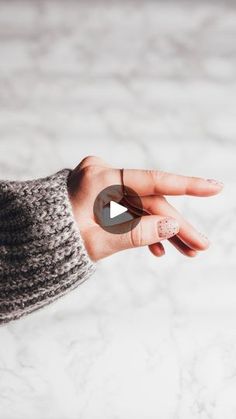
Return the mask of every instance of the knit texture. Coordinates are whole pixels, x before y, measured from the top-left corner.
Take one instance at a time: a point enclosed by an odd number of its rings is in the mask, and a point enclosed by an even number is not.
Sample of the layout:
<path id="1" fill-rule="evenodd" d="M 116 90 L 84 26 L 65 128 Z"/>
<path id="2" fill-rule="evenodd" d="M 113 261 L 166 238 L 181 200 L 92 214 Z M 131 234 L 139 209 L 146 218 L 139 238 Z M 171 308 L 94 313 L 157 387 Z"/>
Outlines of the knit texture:
<path id="1" fill-rule="evenodd" d="M 79 230 L 74 218 L 68 194 L 67 183 L 70 170 L 65 169 L 53 175 L 42 179 L 20 182 L 4 181 L 0 182 L 0 324 L 17 319 L 24 315 L 44 306 L 57 299 L 86 280 L 94 270 L 95 266 L 89 257 L 84 246 Z"/>

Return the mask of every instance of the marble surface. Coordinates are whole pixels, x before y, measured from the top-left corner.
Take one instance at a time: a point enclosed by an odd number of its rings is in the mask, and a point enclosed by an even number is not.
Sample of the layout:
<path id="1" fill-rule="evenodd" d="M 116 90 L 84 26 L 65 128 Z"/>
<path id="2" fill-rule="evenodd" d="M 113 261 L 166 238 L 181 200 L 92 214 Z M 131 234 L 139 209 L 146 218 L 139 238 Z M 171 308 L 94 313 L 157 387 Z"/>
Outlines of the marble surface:
<path id="1" fill-rule="evenodd" d="M 22 320 L 0 328 L 0 418 L 6 419 L 236 419 L 236 225 L 235 220 L 236 130 L 236 2 L 204 1 L 62 1 L 0 0 L 0 174 L 1 178 L 22 179 L 44 176 L 63 167 L 73 167 L 87 154 L 99 155 L 118 167 L 156 168 L 185 174 L 219 178 L 226 186 L 221 196 L 205 199 L 184 197 L 171 199 L 190 221 L 211 238 L 212 244 L 210 250 L 191 261 L 168 246 L 165 258 L 155 259 L 145 248 L 118 254 L 99 263 L 96 274 L 78 289 L 52 305 Z"/>

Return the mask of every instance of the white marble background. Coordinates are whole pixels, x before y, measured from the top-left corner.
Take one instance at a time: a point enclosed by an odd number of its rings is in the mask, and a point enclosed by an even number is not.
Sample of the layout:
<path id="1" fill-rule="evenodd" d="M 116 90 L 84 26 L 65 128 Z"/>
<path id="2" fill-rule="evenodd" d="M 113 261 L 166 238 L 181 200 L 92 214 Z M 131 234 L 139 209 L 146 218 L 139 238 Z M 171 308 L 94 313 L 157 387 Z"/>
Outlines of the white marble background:
<path id="1" fill-rule="evenodd" d="M 23 179 L 47 175 L 63 167 L 72 167 L 88 154 L 97 154 L 120 167 L 158 168 L 175 172 L 219 178 L 227 184 L 221 196 L 207 199 L 193 198 L 171 198 L 191 222 L 210 237 L 212 244 L 210 250 L 194 259 L 187 259 L 168 246 L 166 258 L 156 259 L 144 249 L 121 253 L 100 263 L 96 274 L 78 289 L 49 307 L 22 320 L 0 328 L 0 419 L 236 419 L 236 225 L 235 221 L 236 127 L 236 2 L 213 1 L 99 1 L 7 0 L 0 3 L 0 178 Z"/>

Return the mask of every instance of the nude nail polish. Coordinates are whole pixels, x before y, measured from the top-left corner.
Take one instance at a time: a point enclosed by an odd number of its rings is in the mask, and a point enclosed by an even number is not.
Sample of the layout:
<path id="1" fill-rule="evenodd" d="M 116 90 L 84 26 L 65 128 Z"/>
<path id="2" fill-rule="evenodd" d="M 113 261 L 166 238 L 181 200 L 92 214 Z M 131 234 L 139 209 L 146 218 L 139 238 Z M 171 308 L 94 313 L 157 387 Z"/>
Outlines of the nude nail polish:
<path id="1" fill-rule="evenodd" d="M 207 181 L 208 182 L 214 185 L 219 186 L 224 186 L 223 182 L 213 179 L 206 179 Z"/>
<path id="2" fill-rule="evenodd" d="M 165 218 L 158 222 L 158 234 L 160 238 L 167 239 L 177 234 L 179 230 L 179 226 L 178 222 L 174 218 L 168 217 Z"/>
<path id="3" fill-rule="evenodd" d="M 209 241 L 208 237 L 204 234 L 200 232 L 198 232 L 199 234 L 205 241 L 209 242 Z"/>

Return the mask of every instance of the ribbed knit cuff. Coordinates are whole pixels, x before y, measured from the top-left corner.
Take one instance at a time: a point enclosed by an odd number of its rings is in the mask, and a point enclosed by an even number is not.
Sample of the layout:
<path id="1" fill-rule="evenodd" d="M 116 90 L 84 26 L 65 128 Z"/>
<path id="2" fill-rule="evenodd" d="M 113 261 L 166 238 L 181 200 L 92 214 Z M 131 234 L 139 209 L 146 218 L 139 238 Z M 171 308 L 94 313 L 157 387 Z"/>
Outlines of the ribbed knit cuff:
<path id="1" fill-rule="evenodd" d="M 91 275 L 95 268 L 87 253 L 76 222 L 75 222 L 68 194 L 67 181 L 71 170 L 65 169 L 51 176 L 31 181 L 19 182 L 4 181 L 0 183 L 0 323 L 4 323 L 18 318 L 48 304 L 79 285 Z"/>

